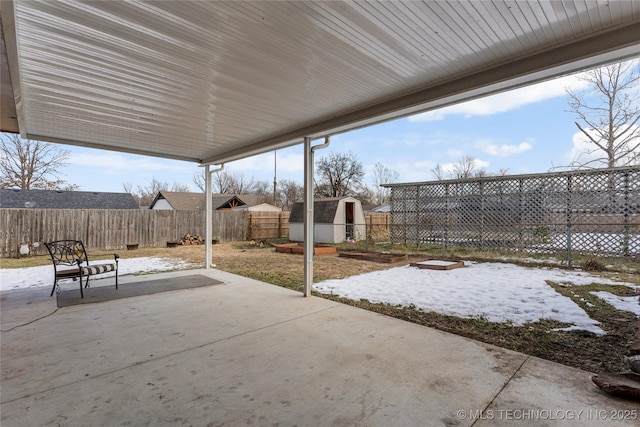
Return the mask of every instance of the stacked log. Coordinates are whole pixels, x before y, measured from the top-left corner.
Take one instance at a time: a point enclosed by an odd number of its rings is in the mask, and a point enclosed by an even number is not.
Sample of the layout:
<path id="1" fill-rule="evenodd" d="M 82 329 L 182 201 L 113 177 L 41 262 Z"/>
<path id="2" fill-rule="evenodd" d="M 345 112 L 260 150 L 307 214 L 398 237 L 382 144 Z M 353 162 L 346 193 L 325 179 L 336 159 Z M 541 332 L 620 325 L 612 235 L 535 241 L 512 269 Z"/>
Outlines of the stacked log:
<path id="1" fill-rule="evenodd" d="M 181 240 L 180 239 L 179 243 L 186 246 L 191 245 L 200 245 L 204 244 L 204 240 L 201 236 L 197 235 L 185 234 Z"/>

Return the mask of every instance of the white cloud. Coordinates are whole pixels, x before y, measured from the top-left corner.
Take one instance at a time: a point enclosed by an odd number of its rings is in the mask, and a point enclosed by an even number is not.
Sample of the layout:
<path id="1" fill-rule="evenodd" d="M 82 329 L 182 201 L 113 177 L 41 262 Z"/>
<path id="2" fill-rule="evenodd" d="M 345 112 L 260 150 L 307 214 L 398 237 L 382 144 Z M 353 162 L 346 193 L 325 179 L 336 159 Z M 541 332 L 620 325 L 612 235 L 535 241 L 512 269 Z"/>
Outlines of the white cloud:
<path id="1" fill-rule="evenodd" d="M 515 145 L 511 144 L 503 144 L 499 145 L 492 142 L 488 140 L 481 140 L 476 143 L 476 147 L 480 149 L 487 154 L 495 156 L 503 157 L 507 157 L 525 152 L 531 149 L 532 145 L 528 142 L 523 142 L 519 144 Z"/>
<path id="2" fill-rule="evenodd" d="M 194 163 L 181 162 L 173 160 L 167 160 L 149 157 L 138 157 L 124 155 L 113 153 L 101 153 L 97 152 L 92 154 L 78 153 L 72 153 L 68 163 L 72 165 L 121 171 L 132 170 L 158 171 L 179 169 L 184 170 L 193 168 Z"/>
<path id="3" fill-rule="evenodd" d="M 465 153 L 462 149 L 457 148 L 454 148 L 447 150 L 446 153 L 448 156 L 455 157 L 462 157 L 466 154 Z"/>
<path id="4" fill-rule="evenodd" d="M 525 105 L 546 100 L 552 98 L 565 95 L 567 86 L 575 90 L 585 87 L 586 83 L 579 79 L 579 75 L 571 75 L 529 86 L 480 98 L 412 116 L 407 119 L 411 121 L 435 121 L 442 120 L 448 115 L 462 115 L 466 117 L 490 115 L 517 109 Z"/>
<path id="5" fill-rule="evenodd" d="M 388 167 L 393 170 L 397 171 L 399 174 L 398 182 L 419 182 L 433 180 L 434 178 L 431 170 L 436 166 L 436 162 L 429 160 L 419 160 L 421 161 L 409 162 L 403 162 L 392 164 Z"/>
<path id="6" fill-rule="evenodd" d="M 481 168 L 485 168 L 485 169 L 489 167 L 490 163 L 489 161 L 484 161 L 479 159 L 475 159 L 475 166 L 477 169 Z"/>
<path id="7" fill-rule="evenodd" d="M 300 151 L 285 150 L 277 150 L 277 157 L 274 165 L 274 153 L 270 152 L 242 159 L 226 164 L 224 170 L 228 172 L 241 174 L 248 180 L 253 179 L 272 183 L 274 178 L 274 167 L 277 168 L 275 179 L 279 181 L 284 179 L 291 180 L 302 183 L 304 176 L 304 156 Z"/>

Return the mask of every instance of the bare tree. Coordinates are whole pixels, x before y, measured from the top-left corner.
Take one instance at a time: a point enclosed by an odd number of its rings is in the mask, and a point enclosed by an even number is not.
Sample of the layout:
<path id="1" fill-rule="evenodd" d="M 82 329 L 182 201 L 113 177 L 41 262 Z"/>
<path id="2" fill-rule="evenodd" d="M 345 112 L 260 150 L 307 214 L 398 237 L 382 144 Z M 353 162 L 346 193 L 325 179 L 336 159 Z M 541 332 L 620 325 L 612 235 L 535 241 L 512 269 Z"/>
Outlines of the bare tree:
<path id="1" fill-rule="evenodd" d="M 453 165 L 453 169 L 452 176 L 455 179 L 467 179 L 477 175 L 479 170 L 476 170 L 476 159 L 472 156 L 466 155 Z"/>
<path id="2" fill-rule="evenodd" d="M 388 168 L 378 161 L 374 166 L 373 171 L 373 179 L 376 190 L 372 201 L 373 201 L 377 204 L 381 205 L 389 201 L 390 193 L 390 189 L 380 186 L 383 184 L 388 184 L 397 182 L 400 174 L 396 171 Z"/>
<path id="3" fill-rule="evenodd" d="M 445 172 L 441 165 L 438 163 L 431 171 L 434 176 L 437 180 L 442 180 L 446 179 Z"/>
<path id="4" fill-rule="evenodd" d="M 283 179 L 283 180 L 278 181 L 278 198 L 281 205 L 284 209 L 289 210 L 294 202 L 301 201 L 304 197 L 304 187 L 300 184 L 295 181 L 291 180 L 287 180 Z"/>
<path id="5" fill-rule="evenodd" d="M 214 193 L 225 194 L 248 194 L 253 184 L 252 180 L 247 179 L 242 172 L 219 171 L 212 176 L 212 185 Z"/>
<path id="6" fill-rule="evenodd" d="M 135 192 L 132 191 L 132 185 L 129 183 L 123 183 L 123 189 L 133 195 L 140 206 L 149 206 L 160 191 L 183 192 L 189 192 L 190 190 L 189 185 L 174 182 L 172 185 L 167 182 L 163 182 L 159 180 L 154 176 L 149 184 L 145 186 L 138 186 Z"/>
<path id="7" fill-rule="evenodd" d="M 129 182 L 127 182 L 122 184 L 123 191 L 130 194 L 134 195 L 133 184 Z"/>
<path id="8" fill-rule="evenodd" d="M 203 192 L 205 192 L 206 186 L 206 171 L 203 167 L 202 170 L 194 172 L 193 177 L 192 179 L 194 184 Z"/>
<path id="9" fill-rule="evenodd" d="M 269 202 L 273 202 L 273 196 L 271 184 L 265 180 L 247 179 L 242 172 L 221 171 L 212 175 L 212 192 L 220 194 L 250 194 L 260 196 L 260 200 L 265 203 Z M 206 177 L 204 168 L 203 170 L 194 172 L 193 179 L 193 183 L 203 192 L 205 191 Z"/>
<path id="10" fill-rule="evenodd" d="M 76 190 L 80 187 L 76 184 L 70 184 L 60 178 L 60 169 L 65 166 L 70 156 L 70 152 L 57 147 L 53 144 L 39 141 L 21 139 L 18 134 L 2 135 L 0 150 L 0 187 L 9 188 L 58 190 Z"/>
<path id="11" fill-rule="evenodd" d="M 592 167 L 605 166 L 610 167 L 640 164 L 640 60 L 632 60 L 625 62 L 617 63 L 588 71 L 580 78 L 590 84 L 587 90 L 579 92 L 568 90 L 570 111 L 577 115 L 576 126 L 588 142 L 589 148 L 574 160 L 571 166 L 580 167 Z"/>
<path id="12" fill-rule="evenodd" d="M 333 197 L 354 195 L 361 184 L 364 176 L 364 169 L 362 164 L 355 155 L 350 152 L 346 154 L 342 153 L 333 153 L 326 157 L 320 159 L 317 166 L 317 170 L 319 177 L 316 187 L 316 195 L 323 197 Z"/>
<path id="13" fill-rule="evenodd" d="M 494 175 L 493 173 L 489 173 L 484 167 L 477 167 L 477 160 L 472 156 L 466 155 L 452 165 L 452 169 L 448 172 L 438 163 L 431 171 L 434 176 L 437 180 L 452 179 L 467 179 L 477 177 L 484 177 Z M 497 175 L 505 175 L 508 169 L 500 169 Z"/>

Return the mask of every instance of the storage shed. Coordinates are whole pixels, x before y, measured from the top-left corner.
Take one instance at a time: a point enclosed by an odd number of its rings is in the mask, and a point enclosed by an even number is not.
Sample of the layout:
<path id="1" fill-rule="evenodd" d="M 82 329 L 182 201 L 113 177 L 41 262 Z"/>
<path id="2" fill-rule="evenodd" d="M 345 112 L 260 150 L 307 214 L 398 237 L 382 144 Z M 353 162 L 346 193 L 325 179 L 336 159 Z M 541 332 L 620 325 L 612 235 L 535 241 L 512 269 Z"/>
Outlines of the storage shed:
<path id="1" fill-rule="evenodd" d="M 340 243 L 350 238 L 357 240 L 362 240 L 366 238 L 366 221 L 360 200 L 350 197 L 338 197 L 318 199 L 314 200 L 314 243 Z M 302 201 L 293 204 L 289 220 L 290 225 L 288 238 L 292 241 L 303 241 L 304 229 L 304 207 Z"/>

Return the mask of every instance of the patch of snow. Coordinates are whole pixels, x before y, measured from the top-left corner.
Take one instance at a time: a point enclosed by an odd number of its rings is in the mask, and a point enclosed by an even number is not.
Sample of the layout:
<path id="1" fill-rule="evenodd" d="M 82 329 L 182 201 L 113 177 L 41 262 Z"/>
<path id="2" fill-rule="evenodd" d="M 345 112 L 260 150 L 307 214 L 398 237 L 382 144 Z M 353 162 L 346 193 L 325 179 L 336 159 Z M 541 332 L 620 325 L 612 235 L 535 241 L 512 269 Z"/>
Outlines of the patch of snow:
<path id="1" fill-rule="evenodd" d="M 608 303 L 614 307 L 619 310 L 631 312 L 635 314 L 640 317 L 640 296 L 623 297 L 612 294 L 608 292 L 599 291 L 597 292 L 589 292 L 598 297 Z"/>
<path id="2" fill-rule="evenodd" d="M 457 263 L 455 262 L 440 260 L 428 260 L 426 261 L 422 261 L 417 263 L 417 264 L 424 265 L 428 265 L 445 266 L 449 266 Z"/>
<path id="3" fill-rule="evenodd" d="M 467 318 L 481 318 L 494 322 L 511 322 L 517 325 L 548 319 L 573 324 L 571 328 L 585 330 L 600 334 L 604 333 L 598 322 L 591 319 L 584 310 L 569 298 L 557 293 L 546 281 L 584 285 L 593 283 L 610 284 L 623 284 L 595 276 L 588 273 L 546 268 L 531 268 L 502 263 L 485 263 L 465 262 L 466 267 L 445 271 L 421 269 L 408 266 L 373 272 L 338 280 L 328 280 L 313 285 L 318 292 L 337 295 L 354 300 L 366 299 L 372 302 L 404 306 L 412 305 L 421 310 Z"/>
<path id="4" fill-rule="evenodd" d="M 9 269 L 4 268 L 0 270 L 0 291 L 47 286 L 53 286 L 54 270 L 52 265 L 25 268 Z M 130 274 L 137 274 L 186 269 L 191 268 L 191 264 L 181 260 L 175 259 L 152 257 L 134 258 L 120 259 L 118 264 L 119 276 Z M 91 260 L 90 265 L 94 265 L 113 262 L 113 258 L 101 260 Z M 115 272 L 102 274 L 97 277 L 104 278 L 115 276 Z"/>
<path id="5" fill-rule="evenodd" d="M 354 300 L 366 299 L 370 301 L 406 306 L 413 305 L 422 310 L 468 318 L 482 318 L 495 322 L 511 322 L 518 325 L 543 319 L 558 320 L 572 325 L 564 330 L 580 329 L 600 334 L 605 332 L 582 309 L 569 298 L 558 294 L 546 281 L 576 285 L 587 285 L 593 283 L 623 285 L 639 288 L 633 284 L 618 282 L 580 271 L 571 271 L 554 268 L 523 267 L 505 263 L 480 263 L 465 261 L 465 268 L 446 270 L 430 270 L 407 266 L 372 272 L 339 280 L 329 280 L 315 284 L 314 288 L 322 293 L 339 295 Z M 20 269 L 0 269 L 0 291 L 53 285 L 53 266 L 47 265 Z M 119 275 L 148 273 L 193 268 L 193 264 L 177 259 L 150 257 L 121 259 L 119 263 Z M 620 297 L 604 292 L 597 292 L 596 295 L 620 309 L 634 312 L 640 316 L 638 297 Z M 92 261 L 92 265 L 112 261 L 107 259 Z M 99 276 L 107 277 L 113 273 Z"/>

